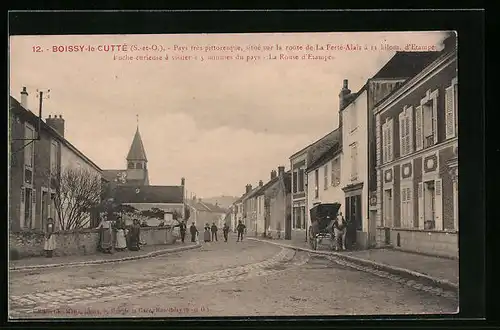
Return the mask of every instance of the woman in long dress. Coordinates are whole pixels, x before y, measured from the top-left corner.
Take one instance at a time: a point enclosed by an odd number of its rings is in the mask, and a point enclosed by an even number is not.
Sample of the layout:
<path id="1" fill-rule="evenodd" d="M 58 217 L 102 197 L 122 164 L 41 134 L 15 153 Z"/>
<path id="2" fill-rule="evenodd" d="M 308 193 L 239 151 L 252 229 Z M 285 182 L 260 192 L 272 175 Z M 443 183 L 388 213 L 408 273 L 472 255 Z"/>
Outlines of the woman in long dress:
<path id="1" fill-rule="evenodd" d="M 54 222 L 52 218 L 48 218 L 46 227 L 44 245 L 44 252 L 45 250 L 46 257 L 51 258 L 53 255 L 53 250 L 55 250 L 56 246 L 56 242 L 54 233 L 55 231 L 55 227 Z"/>
<path id="2" fill-rule="evenodd" d="M 140 225 L 138 220 L 134 218 L 133 223 L 133 224 L 130 229 L 129 234 L 129 250 L 136 251 L 140 250 Z"/>
<path id="3" fill-rule="evenodd" d="M 107 253 L 112 253 L 113 247 L 112 230 L 112 226 L 111 221 L 109 221 L 104 216 L 101 222 L 97 228 L 98 229 L 100 230 L 100 248 L 102 252 Z"/>
<path id="4" fill-rule="evenodd" d="M 123 220 L 119 217 L 116 222 L 116 242 L 115 246 L 116 250 L 121 251 L 125 250 L 127 248 L 127 244 L 125 236 L 125 229 Z"/>

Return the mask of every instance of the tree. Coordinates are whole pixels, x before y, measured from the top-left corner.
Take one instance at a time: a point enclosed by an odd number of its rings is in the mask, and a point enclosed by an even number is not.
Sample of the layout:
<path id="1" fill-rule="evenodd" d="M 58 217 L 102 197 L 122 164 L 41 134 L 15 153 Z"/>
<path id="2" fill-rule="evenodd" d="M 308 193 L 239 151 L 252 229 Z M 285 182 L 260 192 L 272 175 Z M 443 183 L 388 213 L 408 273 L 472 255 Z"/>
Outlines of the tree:
<path id="1" fill-rule="evenodd" d="M 70 230 L 84 228 L 89 224 L 91 218 L 90 214 L 101 202 L 102 187 L 101 186 L 101 177 L 97 174 L 87 169 L 83 169 L 79 167 L 69 167 L 63 169 L 59 176 L 51 177 L 52 185 L 55 189 L 54 202 L 57 213 L 57 220 L 62 230 Z"/>

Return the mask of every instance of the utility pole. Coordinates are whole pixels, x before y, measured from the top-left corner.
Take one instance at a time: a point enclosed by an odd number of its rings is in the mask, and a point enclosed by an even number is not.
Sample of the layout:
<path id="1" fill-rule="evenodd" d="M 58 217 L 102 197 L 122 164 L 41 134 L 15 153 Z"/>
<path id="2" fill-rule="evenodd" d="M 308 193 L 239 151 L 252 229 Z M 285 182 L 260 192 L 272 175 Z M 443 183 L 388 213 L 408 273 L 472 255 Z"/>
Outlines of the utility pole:
<path id="1" fill-rule="evenodd" d="M 50 97 L 50 89 L 44 90 L 38 90 L 37 88 L 37 98 L 39 98 L 39 113 L 38 117 L 37 134 L 36 138 L 29 138 L 13 139 L 11 140 L 15 140 L 30 141 L 17 150 L 16 150 L 11 153 L 16 153 L 22 150 L 35 141 L 39 141 L 41 138 L 41 126 L 42 118 L 43 100 L 44 98 L 49 99 Z"/>

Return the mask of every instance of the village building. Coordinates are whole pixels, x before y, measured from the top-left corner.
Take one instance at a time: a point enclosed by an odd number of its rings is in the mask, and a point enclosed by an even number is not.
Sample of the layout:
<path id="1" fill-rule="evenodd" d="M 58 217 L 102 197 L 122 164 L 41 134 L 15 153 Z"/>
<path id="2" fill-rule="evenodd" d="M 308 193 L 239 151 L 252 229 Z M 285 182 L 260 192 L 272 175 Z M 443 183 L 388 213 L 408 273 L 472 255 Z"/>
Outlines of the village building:
<path id="1" fill-rule="evenodd" d="M 375 107 L 377 143 L 376 158 L 377 186 L 377 240 L 381 245 L 388 244 L 400 249 L 458 258 L 458 124 L 458 89 L 456 40 L 454 35 L 446 40 L 444 49 L 435 60 L 397 90 L 383 100 Z"/>
<path id="2" fill-rule="evenodd" d="M 414 76 L 437 57 L 437 52 L 398 52 L 373 76 L 371 77 L 358 92 L 352 93 L 348 86 L 348 80 L 344 80 L 342 89 L 339 95 L 340 124 L 342 133 L 342 187 L 345 197 L 342 209 L 346 219 L 350 224 L 350 228 L 354 228 L 350 240 L 356 243 L 356 248 L 367 248 L 376 246 L 377 185 L 375 165 L 377 141 L 375 131 L 375 117 L 373 113 L 373 109 L 377 103 L 402 85 L 410 78 Z"/>
<path id="3" fill-rule="evenodd" d="M 259 210 L 259 206 L 263 209 L 263 205 L 258 205 L 258 201 L 255 195 L 262 189 L 264 181 L 260 180 L 258 186 L 252 189 L 252 185 L 248 184 L 246 187 L 246 193 L 242 200 L 243 204 L 244 213 L 243 222 L 245 224 L 247 233 L 256 236 L 257 234 L 257 217 Z"/>
<path id="4" fill-rule="evenodd" d="M 338 128 L 320 139 L 292 155 L 290 158 L 292 178 L 292 187 L 291 202 L 292 212 L 291 219 L 287 219 L 285 223 L 285 239 L 302 240 L 307 241 L 308 235 L 307 225 L 309 216 L 308 211 L 313 205 L 308 205 L 306 169 L 312 164 L 316 162 L 323 154 L 337 144 L 341 139 L 341 132 Z"/>
<path id="5" fill-rule="evenodd" d="M 181 184 L 169 186 L 157 185 L 150 185 L 148 169 L 148 160 L 138 125 L 129 151 L 126 157 L 126 169 L 114 170 L 103 170 L 103 176 L 109 183 L 111 187 L 109 196 L 115 203 L 134 207 L 137 211 L 145 211 L 154 209 L 158 209 L 164 212 L 164 219 L 151 219 L 147 221 L 152 227 L 163 221 L 167 224 L 184 217 L 185 213 L 185 178 L 181 178 Z M 174 219 L 177 214 L 179 219 Z"/>
<path id="6" fill-rule="evenodd" d="M 317 204 L 320 203 L 338 203 L 342 205 L 344 202 L 344 193 L 342 189 L 342 177 L 341 173 L 342 169 L 341 165 L 342 161 L 342 151 L 341 142 L 339 141 L 306 169 L 307 183 L 307 203 L 309 210 Z M 307 219 L 307 228 L 311 227 L 311 220 L 309 211 L 308 210 Z"/>
<path id="7" fill-rule="evenodd" d="M 231 215 L 230 226 L 230 230 L 234 232 L 236 231 L 237 226 L 240 221 L 243 222 L 243 201 L 242 203 L 243 196 L 239 198 L 230 206 Z"/>
<path id="8" fill-rule="evenodd" d="M 61 116 L 50 116 L 44 121 L 32 112 L 28 106 L 28 91 L 23 87 L 20 102 L 11 96 L 10 100 L 9 123 L 10 152 L 9 181 L 9 222 L 11 231 L 30 230 L 43 230 L 49 217 L 53 218 L 57 229 L 62 230 L 71 225 L 66 215 L 69 202 L 56 204 L 57 196 L 60 192 L 61 173 L 69 169 L 82 169 L 86 171 L 81 173 L 93 178 L 95 182 L 100 183 L 102 171 L 98 166 L 65 138 L 65 119 Z M 91 212 L 83 212 L 81 217 L 74 224 L 76 228 L 89 227 L 93 221 Z M 94 186 L 94 195 L 98 196 L 100 192 L 100 184 Z"/>
<path id="9" fill-rule="evenodd" d="M 285 166 L 279 166 L 277 171 L 272 169 L 269 180 L 255 195 L 257 207 L 257 215 L 256 234 L 277 239 L 284 239 L 284 227 L 286 220 L 291 218 L 291 171 L 285 172 Z"/>
<path id="10" fill-rule="evenodd" d="M 200 198 L 193 196 L 192 198 L 186 200 L 186 204 L 190 210 L 190 217 L 189 222 L 194 222 L 197 227 L 202 227 L 206 224 L 212 225 L 214 222 L 218 228 L 222 228 L 224 224 L 226 218 L 227 210 L 223 209 L 217 204 L 213 204 L 205 202 Z"/>

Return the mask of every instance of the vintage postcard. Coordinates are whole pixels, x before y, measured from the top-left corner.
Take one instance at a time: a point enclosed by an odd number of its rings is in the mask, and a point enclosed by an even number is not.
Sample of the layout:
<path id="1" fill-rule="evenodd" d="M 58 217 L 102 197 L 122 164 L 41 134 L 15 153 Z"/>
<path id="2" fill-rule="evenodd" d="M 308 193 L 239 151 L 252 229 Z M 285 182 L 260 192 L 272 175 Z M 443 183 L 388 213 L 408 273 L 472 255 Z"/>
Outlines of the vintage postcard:
<path id="1" fill-rule="evenodd" d="M 9 314 L 11 319 L 150 317 L 385 315 L 455 314 L 458 310 L 458 91 L 457 34 L 452 31 L 403 32 L 119 35 L 65 35 L 11 36 L 9 43 L 10 96 L 9 123 Z"/>

